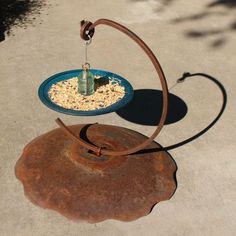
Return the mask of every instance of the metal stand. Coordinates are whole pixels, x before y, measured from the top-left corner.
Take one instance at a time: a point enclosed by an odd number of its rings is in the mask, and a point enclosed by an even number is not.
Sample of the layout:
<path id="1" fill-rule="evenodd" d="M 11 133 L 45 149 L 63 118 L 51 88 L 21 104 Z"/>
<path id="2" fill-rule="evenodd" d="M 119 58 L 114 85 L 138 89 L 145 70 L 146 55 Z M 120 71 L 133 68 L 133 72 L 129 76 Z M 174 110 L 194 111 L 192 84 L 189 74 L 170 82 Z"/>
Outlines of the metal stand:
<path id="1" fill-rule="evenodd" d="M 162 129 L 167 115 L 168 91 L 164 74 L 159 63 L 153 53 L 141 39 L 125 27 L 115 22 L 103 18 L 94 23 L 81 21 L 81 37 L 85 40 L 93 37 L 97 25 L 106 24 L 119 30 L 131 37 L 144 50 L 151 60 L 160 78 L 163 91 L 163 110 L 159 126 L 149 138 L 137 132 L 124 128 L 115 126 L 95 124 L 87 125 L 78 125 L 67 127 L 60 119 L 56 120 L 61 129 L 56 129 L 35 139 L 24 148 L 23 154 L 16 164 L 16 176 L 24 185 L 25 193 L 33 203 L 42 207 L 55 210 L 67 217 L 74 220 L 82 220 L 93 223 L 109 219 L 128 221 L 133 220 L 148 214 L 156 203 L 170 198 L 176 189 L 175 174 L 177 168 L 174 161 L 167 152 L 163 151 L 159 145 L 153 141 Z"/>

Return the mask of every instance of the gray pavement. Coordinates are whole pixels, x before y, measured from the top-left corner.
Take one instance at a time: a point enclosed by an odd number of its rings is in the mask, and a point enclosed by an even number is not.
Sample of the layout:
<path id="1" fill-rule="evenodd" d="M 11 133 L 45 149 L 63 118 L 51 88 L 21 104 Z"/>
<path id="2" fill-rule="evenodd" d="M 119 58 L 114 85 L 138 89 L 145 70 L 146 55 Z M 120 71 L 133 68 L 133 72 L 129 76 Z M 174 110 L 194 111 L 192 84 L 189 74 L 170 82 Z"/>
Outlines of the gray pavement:
<path id="1" fill-rule="evenodd" d="M 145 235 L 192 236 L 198 235 L 231 236 L 235 235 L 235 224 L 236 200 L 235 181 L 236 163 L 235 158 L 236 148 L 234 143 L 236 139 L 235 123 L 236 117 L 235 107 L 236 93 L 235 79 L 236 75 L 235 63 L 236 45 L 235 17 L 236 5 L 233 1 L 220 1 L 208 0 L 200 3 L 196 0 L 183 1 L 123 0 L 118 1 L 72 0 L 48 0 L 48 5 L 34 22 L 34 26 L 30 25 L 26 28 L 13 28 L 14 36 L 10 36 L 0 43 L 0 106 L 1 110 L 0 139 L 0 236 L 72 235 L 95 236 Z M 169 151 L 178 166 L 177 178 L 178 188 L 171 200 L 157 204 L 149 215 L 128 223 L 110 220 L 96 224 L 78 223 L 70 221 L 53 211 L 42 209 L 34 205 L 24 196 L 22 184 L 15 178 L 14 167 L 25 145 L 37 136 L 57 127 L 54 121 L 58 116 L 67 124 L 96 122 L 123 126 L 136 130 L 146 135 L 150 135 L 155 127 L 136 124 L 121 118 L 115 113 L 93 117 L 74 117 L 61 114 L 48 109 L 38 99 L 37 90 L 42 81 L 55 73 L 80 67 L 84 60 L 84 45 L 79 35 L 79 23 L 82 18 L 93 21 L 99 18 L 107 18 L 121 22 L 140 36 L 153 50 L 163 67 L 171 93 L 181 98 L 186 104 L 188 108 L 187 114 L 178 122 L 166 125 L 156 140 L 163 146 L 170 146 L 188 139 L 206 128 L 216 117 L 220 111 L 224 100 L 222 92 L 214 82 L 199 75 L 188 79 L 183 83 L 174 86 L 177 80 L 185 72 L 207 74 L 218 80 L 227 92 L 227 106 L 218 122 L 205 133 L 194 140 Z M 125 36 L 114 30 L 105 26 L 98 26 L 93 42 L 89 47 L 89 59 L 93 67 L 115 72 L 127 78 L 136 89 L 161 89 L 151 64 L 141 50 Z"/>

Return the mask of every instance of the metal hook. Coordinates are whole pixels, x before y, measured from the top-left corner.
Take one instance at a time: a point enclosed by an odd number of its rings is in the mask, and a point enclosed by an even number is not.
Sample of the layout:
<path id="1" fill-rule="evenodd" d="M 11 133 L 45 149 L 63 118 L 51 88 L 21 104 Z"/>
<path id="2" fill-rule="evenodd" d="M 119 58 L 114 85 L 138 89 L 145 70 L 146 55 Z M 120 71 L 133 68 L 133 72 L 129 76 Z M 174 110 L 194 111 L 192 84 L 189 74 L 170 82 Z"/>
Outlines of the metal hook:
<path id="1" fill-rule="evenodd" d="M 86 46 L 90 45 L 92 42 L 92 38 L 89 34 L 87 35 L 89 39 L 87 40 L 85 40 L 85 42 Z"/>

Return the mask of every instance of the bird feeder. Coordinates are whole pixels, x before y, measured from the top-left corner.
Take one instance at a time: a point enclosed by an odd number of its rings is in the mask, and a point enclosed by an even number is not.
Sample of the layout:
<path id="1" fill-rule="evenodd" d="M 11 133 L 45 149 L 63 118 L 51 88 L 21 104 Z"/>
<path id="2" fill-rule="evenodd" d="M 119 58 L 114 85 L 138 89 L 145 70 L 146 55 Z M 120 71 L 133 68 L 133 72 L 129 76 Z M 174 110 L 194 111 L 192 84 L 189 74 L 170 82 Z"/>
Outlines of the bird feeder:
<path id="1" fill-rule="evenodd" d="M 131 221 L 150 213 L 156 203 L 169 199 L 175 191 L 176 187 L 175 174 L 177 167 L 171 156 L 154 140 L 163 128 L 167 116 L 168 100 L 168 90 L 165 76 L 157 59 L 150 49 L 138 36 L 122 25 L 108 19 L 99 19 L 93 23 L 86 21 L 81 21 L 81 38 L 87 42 L 94 36 L 95 28 L 100 25 L 106 25 L 116 29 L 127 35 L 141 47 L 150 59 L 159 77 L 163 92 L 163 108 L 160 122 L 153 134 L 149 137 L 127 128 L 96 123 L 92 124 L 78 124 L 67 127 L 59 118 L 55 121 L 60 127 L 38 137 L 25 146 L 22 155 L 15 165 L 16 176 L 23 183 L 25 195 L 35 204 L 43 208 L 52 209 L 73 220 L 94 223 L 109 219 L 114 219 L 124 221 Z M 56 111 L 70 115 L 87 116 L 97 115 L 115 111 L 129 103 L 133 96 L 133 88 L 127 80 L 116 74 L 106 71 L 87 68 L 63 72 L 52 76 L 43 82 L 39 89 L 39 97 L 46 106 Z M 70 78 L 78 78 L 78 92 L 87 96 L 93 95 L 96 81 L 93 85 L 93 76 L 98 76 L 101 81 L 107 78 L 124 88 L 124 96 L 109 106 L 91 110 L 84 110 L 64 108 L 56 104 L 49 95 L 50 89 L 57 83 L 63 83 Z M 90 78 L 90 81 L 84 79 L 85 78 Z"/>

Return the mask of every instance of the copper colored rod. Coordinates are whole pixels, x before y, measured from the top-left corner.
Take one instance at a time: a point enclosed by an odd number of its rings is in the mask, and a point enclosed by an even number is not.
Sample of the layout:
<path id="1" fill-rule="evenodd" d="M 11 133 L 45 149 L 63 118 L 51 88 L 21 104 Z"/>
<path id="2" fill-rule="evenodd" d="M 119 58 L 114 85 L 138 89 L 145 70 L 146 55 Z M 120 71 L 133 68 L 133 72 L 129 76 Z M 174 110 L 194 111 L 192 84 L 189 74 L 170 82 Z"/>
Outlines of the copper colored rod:
<path id="1" fill-rule="evenodd" d="M 167 116 L 168 108 L 168 89 L 167 84 L 164 73 L 157 59 L 154 54 L 151 50 L 145 43 L 142 39 L 141 39 L 134 33 L 125 27 L 113 21 L 106 19 L 99 19 L 92 24 L 91 22 L 85 22 L 81 29 L 81 35 L 82 39 L 86 40 L 86 35 L 89 35 L 90 32 L 94 32 L 95 27 L 102 24 L 110 26 L 126 34 L 138 44 L 144 51 L 152 62 L 156 70 L 160 80 L 162 88 L 163 94 L 163 106 L 161 118 L 159 124 L 153 134 L 144 142 L 139 145 L 129 149 L 125 150 L 117 151 L 102 149 L 90 144 L 79 138 L 73 135 L 73 134 L 61 121 L 61 128 L 75 140 L 85 147 L 93 151 L 98 155 L 104 155 L 117 156 L 128 155 L 139 151 L 143 149 L 153 142 L 153 141 L 157 136 L 160 132 L 164 125 Z M 86 23 L 87 25 L 89 27 L 86 27 Z"/>
<path id="2" fill-rule="evenodd" d="M 77 142 L 84 147 L 95 152 L 98 155 L 100 155 L 100 151 L 101 149 L 84 141 L 78 137 L 73 134 L 66 125 L 62 122 L 60 118 L 58 118 L 55 120 L 56 122 L 65 133 L 75 141 Z"/>

